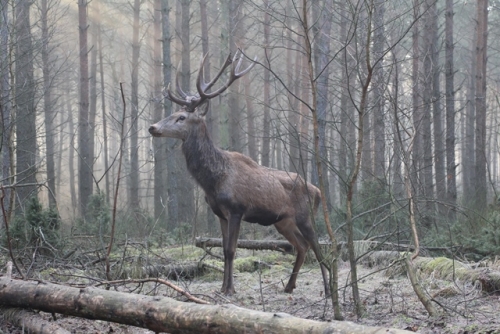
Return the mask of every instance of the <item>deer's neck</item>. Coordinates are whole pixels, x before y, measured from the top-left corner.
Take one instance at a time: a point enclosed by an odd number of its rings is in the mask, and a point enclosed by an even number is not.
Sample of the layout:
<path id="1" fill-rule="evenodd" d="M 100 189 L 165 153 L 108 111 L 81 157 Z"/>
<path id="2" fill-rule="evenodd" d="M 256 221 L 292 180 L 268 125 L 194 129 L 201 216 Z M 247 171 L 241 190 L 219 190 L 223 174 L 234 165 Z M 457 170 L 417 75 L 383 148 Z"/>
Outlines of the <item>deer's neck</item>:
<path id="1" fill-rule="evenodd" d="M 227 160 L 223 151 L 215 146 L 209 135 L 205 124 L 201 123 L 197 128 L 192 130 L 184 141 L 182 147 L 183 152 L 186 160 L 188 170 L 205 192 L 212 193 L 216 190 L 217 185 L 222 178 L 226 175 L 227 169 Z"/>

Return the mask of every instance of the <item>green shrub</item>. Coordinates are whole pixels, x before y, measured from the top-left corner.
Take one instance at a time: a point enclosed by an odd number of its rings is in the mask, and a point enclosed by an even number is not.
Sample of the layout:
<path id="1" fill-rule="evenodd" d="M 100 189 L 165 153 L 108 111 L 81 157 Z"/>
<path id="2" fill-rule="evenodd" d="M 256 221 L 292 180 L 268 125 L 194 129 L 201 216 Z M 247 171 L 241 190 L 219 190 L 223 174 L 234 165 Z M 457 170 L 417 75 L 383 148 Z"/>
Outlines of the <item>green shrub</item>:
<path id="1" fill-rule="evenodd" d="M 80 221 L 79 229 L 84 233 L 94 235 L 104 235 L 109 233 L 111 218 L 110 208 L 107 202 L 106 195 L 102 192 L 98 192 L 90 196 L 88 205 L 86 210 L 85 219 Z"/>
<path id="2" fill-rule="evenodd" d="M 42 250 L 55 249 L 61 245 L 61 241 L 59 232 L 61 224 L 61 221 L 57 211 L 53 208 L 43 208 L 37 197 L 35 196 L 28 200 L 24 215 L 16 216 L 10 228 L 10 233 L 13 243 L 13 247 L 19 248 L 27 246 L 42 246 Z"/>

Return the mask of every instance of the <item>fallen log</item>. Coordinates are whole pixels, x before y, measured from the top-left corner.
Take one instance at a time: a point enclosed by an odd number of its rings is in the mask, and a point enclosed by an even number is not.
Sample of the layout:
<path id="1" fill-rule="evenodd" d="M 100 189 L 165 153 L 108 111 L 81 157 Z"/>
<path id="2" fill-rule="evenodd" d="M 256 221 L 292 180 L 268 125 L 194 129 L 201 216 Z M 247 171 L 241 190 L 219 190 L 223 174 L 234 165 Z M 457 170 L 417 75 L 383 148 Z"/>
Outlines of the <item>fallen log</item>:
<path id="1" fill-rule="evenodd" d="M 205 271 L 205 268 L 197 262 L 187 262 L 185 263 L 181 263 L 165 265 L 128 266 L 125 266 L 120 276 L 123 279 L 130 277 L 136 279 L 148 277 L 163 277 L 174 280 L 191 279 L 203 275 Z"/>
<path id="2" fill-rule="evenodd" d="M 91 287 L 83 288 L 77 288 L 36 281 L 20 281 L 2 277 L 0 281 L 0 305 L 12 307 L 32 308 L 47 312 L 56 313 L 92 319 L 97 319 L 150 329 L 155 332 L 184 333 L 298 333 L 412 333 L 404 330 L 365 326 L 350 322 L 323 322 L 299 318 L 283 313 L 270 313 L 246 309 L 230 305 L 203 305 L 181 302 L 165 297 L 139 295 L 105 290 Z"/>
<path id="3" fill-rule="evenodd" d="M 420 269 L 422 274 L 432 275 L 437 278 L 453 281 L 454 279 L 458 279 L 462 281 L 468 281 L 472 283 L 480 282 L 481 290 L 487 293 L 500 293 L 500 272 L 491 268 L 485 267 L 473 268 L 465 263 L 455 260 L 443 257 L 431 258 L 423 257 L 419 257 L 414 260 L 416 268 Z"/>
<path id="4" fill-rule="evenodd" d="M 22 328 L 29 333 L 48 334 L 70 334 L 71 332 L 59 326 L 55 322 L 50 322 L 44 319 L 38 314 L 33 312 L 18 308 L 0 308 L 4 321 L 8 321 L 18 327 Z"/>
<path id="5" fill-rule="evenodd" d="M 293 254 L 295 251 L 291 244 L 284 240 L 250 240 L 238 239 L 237 244 L 237 248 L 256 250 L 270 250 L 283 252 Z M 411 251 L 415 248 L 411 245 L 388 243 L 389 242 L 381 243 L 376 241 L 360 240 L 355 242 L 356 256 L 361 256 L 367 252 L 375 250 L 398 251 Z M 195 246 L 204 249 L 207 247 L 222 247 L 222 238 L 213 238 L 195 237 Z M 319 244 L 323 252 L 329 252 L 331 246 L 329 241 L 319 241 Z M 422 247 L 422 249 L 431 251 L 436 250 L 443 251 L 449 249 L 444 247 Z M 338 242 L 337 249 L 339 252 L 345 250 L 347 247 L 345 242 Z"/>
<path id="6" fill-rule="evenodd" d="M 294 253 L 294 248 L 291 244 L 284 240 L 248 240 L 238 239 L 237 244 L 237 248 L 241 248 L 255 250 L 268 250 L 279 251 L 292 254 Z M 204 249 L 208 247 L 222 247 L 222 238 L 207 238 L 195 237 L 195 246 Z"/>

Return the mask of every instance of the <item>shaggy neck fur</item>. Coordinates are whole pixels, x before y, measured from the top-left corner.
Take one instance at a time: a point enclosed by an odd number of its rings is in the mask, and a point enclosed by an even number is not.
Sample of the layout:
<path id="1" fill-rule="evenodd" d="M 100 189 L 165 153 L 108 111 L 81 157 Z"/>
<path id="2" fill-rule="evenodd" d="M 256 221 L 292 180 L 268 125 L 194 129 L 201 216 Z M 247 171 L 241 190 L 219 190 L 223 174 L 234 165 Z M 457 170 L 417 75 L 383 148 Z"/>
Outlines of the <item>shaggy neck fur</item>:
<path id="1" fill-rule="evenodd" d="M 196 127 L 192 127 L 186 139 L 183 143 L 182 148 L 186 161 L 188 169 L 200 186 L 208 193 L 214 193 L 218 183 L 226 175 L 227 165 L 227 160 L 223 151 L 216 147 L 208 134 L 205 122 L 200 122 Z"/>

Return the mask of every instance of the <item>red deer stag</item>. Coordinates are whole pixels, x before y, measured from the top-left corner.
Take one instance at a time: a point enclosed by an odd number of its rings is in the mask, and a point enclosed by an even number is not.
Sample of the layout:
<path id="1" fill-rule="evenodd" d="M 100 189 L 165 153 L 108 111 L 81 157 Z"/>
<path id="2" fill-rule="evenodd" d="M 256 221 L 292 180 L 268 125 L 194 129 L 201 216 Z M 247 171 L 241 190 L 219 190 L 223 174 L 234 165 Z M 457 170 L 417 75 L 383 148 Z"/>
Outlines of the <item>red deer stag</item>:
<path id="1" fill-rule="evenodd" d="M 150 126 L 149 131 L 154 137 L 168 137 L 182 140 L 182 150 L 186 160 L 188 170 L 204 191 L 206 200 L 219 219 L 222 231 L 224 262 L 224 277 L 221 291 L 229 296 L 235 292 L 233 282 L 233 264 L 241 220 L 266 226 L 273 225 L 296 249 L 297 255 L 292 274 L 284 292 L 291 293 L 296 286 L 297 275 L 304 261 L 307 250 L 311 247 L 320 263 L 325 287 L 325 293 L 329 294 L 327 270 L 323 263 L 315 232 L 310 219 L 310 212 L 316 213 L 320 200 L 320 193 L 318 188 L 306 182 L 297 174 L 273 169 L 261 166 L 243 154 L 222 150 L 216 147 L 210 137 L 204 118 L 208 108 L 201 108 L 202 104 L 224 92 L 233 82 L 250 71 L 255 64 L 256 59 L 246 69 L 239 71 L 243 57 L 237 51 L 234 57 L 229 56 L 214 79 L 207 83 L 203 74 L 203 68 L 206 56 L 202 58 L 196 84 L 198 93 L 194 95 L 186 94 L 179 86 L 176 79 L 177 95 L 172 94 L 169 87 L 167 91 L 170 100 L 183 107 L 168 117 Z M 229 78 L 225 85 L 211 92 L 207 92 L 230 65 L 231 67 Z"/>

